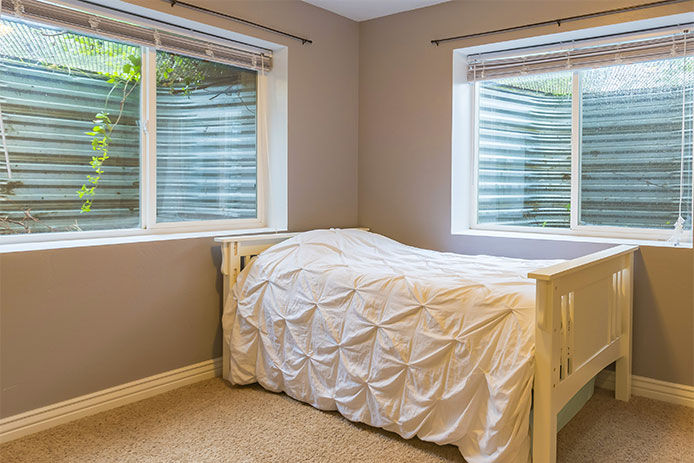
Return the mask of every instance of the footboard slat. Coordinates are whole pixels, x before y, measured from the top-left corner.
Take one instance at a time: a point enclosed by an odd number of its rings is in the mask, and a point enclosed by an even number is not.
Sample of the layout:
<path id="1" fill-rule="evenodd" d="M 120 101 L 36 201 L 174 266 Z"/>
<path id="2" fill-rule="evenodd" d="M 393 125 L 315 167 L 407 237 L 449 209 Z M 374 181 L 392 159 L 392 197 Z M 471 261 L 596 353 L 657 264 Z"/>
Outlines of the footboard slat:
<path id="1" fill-rule="evenodd" d="M 533 422 L 533 462 L 538 463 L 554 463 L 556 459 L 556 415 L 576 393 L 600 371 L 612 362 L 617 362 L 618 389 L 615 396 L 622 401 L 630 397 L 633 269 L 633 256 L 638 246 L 618 246 L 530 273 L 528 277 L 536 279 L 536 356 Z"/>

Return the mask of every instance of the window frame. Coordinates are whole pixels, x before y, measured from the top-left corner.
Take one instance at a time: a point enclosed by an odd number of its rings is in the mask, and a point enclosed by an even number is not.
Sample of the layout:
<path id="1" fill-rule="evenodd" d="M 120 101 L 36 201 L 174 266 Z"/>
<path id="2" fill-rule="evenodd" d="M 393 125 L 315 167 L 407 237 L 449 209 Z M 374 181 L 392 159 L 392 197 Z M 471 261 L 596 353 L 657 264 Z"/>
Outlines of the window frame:
<path id="1" fill-rule="evenodd" d="M 260 72 L 256 72 L 256 170 L 256 218 L 161 222 L 157 222 L 157 189 L 156 109 L 157 105 L 156 94 L 156 49 L 151 47 L 141 47 L 143 68 L 143 81 L 141 85 L 141 125 L 140 136 L 141 144 L 140 185 L 140 228 L 147 230 L 160 231 L 174 230 L 180 232 L 209 231 L 224 229 L 262 228 L 266 226 L 265 207 L 265 197 L 267 173 L 264 161 L 267 157 L 264 144 L 260 143 L 262 126 L 259 122 L 264 115 L 264 98 L 261 94 L 259 81 L 262 77 Z"/>
<path id="2" fill-rule="evenodd" d="M 273 85 L 272 71 L 266 75 L 256 70 L 257 93 L 256 100 L 256 218 L 251 218 L 166 222 L 157 222 L 156 215 L 156 51 L 154 47 L 140 46 L 143 72 L 140 87 L 140 173 L 139 207 L 140 223 L 138 227 L 80 231 L 23 233 L 0 235 L 0 252 L 5 245 L 11 246 L 25 243 L 78 242 L 93 239 L 167 235 L 171 234 L 190 235 L 208 234 L 217 235 L 223 232 L 270 231 L 282 230 L 287 226 L 282 224 L 286 218 L 278 223 L 279 228 L 271 228 L 269 222 L 269 191 L 277 189 L 269 184 L 269 173 L 270 147 L 266 141 L 270 135 L 268 121 L 277 117 L 271 114 L 269 105 L 278 105 L 277 101 L 270 101 L 279 96 L 279 104 L 284 100 L 282 95 L 267 95 L 269 85 Z M 99 8 L 88 8 L 80 6 L 84 11 L 99 12 Z M 188 34 L 176 29 L 176 33 L 195 38 L 195 34 Z M 286 200 L 286 195 L 280 195 L 276 201 Z M 286 120 L 286 116 L 278 115 L 279 121 Z M 142 21 L 128 17 L 127 19 L 137 23 Z M 277 79 L 287 78 L 278 74 Z M 80 31 L 74 31 L 78 34 L 87 35 Z M 171 26 L 160 29 L 171 30 Z M 158 14 L 152 13 L 153 19 Z M 115 13 L 113 17 L 121 17 Z M 201 29 L 207 28 L 201 24 Z M 126 39 L 121 42 L 128 43 Z"/>
<path id="3" fill-rule="evenodd" d="M 479 82 L 465 83 L 472 94 L 468 96 L 472 136 L 470 137 L 471 169 L 471 185 L 468 223 L 471 230 L 547 235 L 565 235 L 569 237 L 584 237 L 611 238 L 633 240 L 666 241 L 672 236 L 674 230 L 594 225 L 579 225 L 578 220 L 580 204 L 580 168 L 581 124 L 582 113 L 581 108 L 581 86 L 580 71 L 572 71 L 572 123 L 571 146 L 571 178 L 570 211 L 571 215 L 569 228 L 547 227 L 536 227 L 517 225 L 484 224 L 478 223 L 479 147 Z M 682 242 L 691 247 L 692 241 L 692 230 L 686 230 Z M 692 214 L 694 218 L 694 188 L 692 188 Z"/>

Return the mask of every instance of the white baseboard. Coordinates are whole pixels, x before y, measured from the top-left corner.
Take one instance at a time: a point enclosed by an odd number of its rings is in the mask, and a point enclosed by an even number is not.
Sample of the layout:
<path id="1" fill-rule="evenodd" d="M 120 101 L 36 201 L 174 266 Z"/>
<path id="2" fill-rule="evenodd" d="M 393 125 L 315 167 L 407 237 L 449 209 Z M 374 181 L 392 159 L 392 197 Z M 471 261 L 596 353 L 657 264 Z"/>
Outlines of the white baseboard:
<path id="1" fill-rule="evenodd" d="M 634 375 L 632 377 L 632 394 L 634 395 L 662 401 L 694 408 L 694 387 L 690 386 L 667 382 Z M 614 390 L 615 386 L 615 371 L 604 370 L 596 376 L 596 386 L 605 389 Z"/>
<path id="2" fill-rule="evenodd" d="M 65 401 L 5 418 L 0 419 L 0 444 L 12 440 L 84 417 L 134 402 L 193 383 L 221 375 L 221 358 L 217 358 L 159 374 Z"/>

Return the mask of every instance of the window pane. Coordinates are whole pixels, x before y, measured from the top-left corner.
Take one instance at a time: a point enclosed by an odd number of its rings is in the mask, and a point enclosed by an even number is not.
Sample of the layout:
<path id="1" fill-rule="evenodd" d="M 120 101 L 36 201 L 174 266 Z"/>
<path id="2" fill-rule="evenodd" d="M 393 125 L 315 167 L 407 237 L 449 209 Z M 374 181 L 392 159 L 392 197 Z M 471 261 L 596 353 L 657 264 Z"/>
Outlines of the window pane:
<path id="1" fill-rule="evenodd" d="M 478 223 L 538 227 L 570 227 L 571 153 L 571 73 L 558 73 L 535 76 L 523 76 L 478 83 L 479 110 L 478 117 Z"/>
<path id="2" fill-rule="evenodd" d="M 128 228 L 139 225 L 139 73 L 140 48 L 11 19 L 3 18 L 0 24 L 0 99 L 9 167 L 5 163 L 5 148 L 0 137 L 0 234 L 14 234 Z M 105 147 L 107 158 L 91 146 L 94 141 L 96 148 Z M 98 113 L 103 113 L 99 122 L 95 122 Z M 80 199 L 78 190 L 86 191 Z M 98 162 L 91 166 L 94 155 Z"/>
<path id="3" fill-rule="evenodd" d="M 257 218 L 256 92 L 257 72 L 225 65 L 158 51 L 157 56 L 157 222 L 250 218 Z"/>
<path id="4" fill-rule="evenodd" d="M 680 195 L 683 83 L 686 75 L 687 99 L 685 122 L 685 159 L 682 209 L 686 228 L 691 228 L 692 168 L 692 91 L 694 87 L 694 58 L 682 58 L 590 70 L 581 73 L 582 103 L 580 202 L 579 224 L 664 229 L 672 229 L 678 216 Z"/>

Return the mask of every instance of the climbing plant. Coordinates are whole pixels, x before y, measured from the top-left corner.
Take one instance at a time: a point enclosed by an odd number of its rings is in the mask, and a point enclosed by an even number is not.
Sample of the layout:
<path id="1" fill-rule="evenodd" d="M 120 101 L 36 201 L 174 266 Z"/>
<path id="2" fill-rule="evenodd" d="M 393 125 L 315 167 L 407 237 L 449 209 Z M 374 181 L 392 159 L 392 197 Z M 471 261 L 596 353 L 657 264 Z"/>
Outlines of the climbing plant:
<path id="1" fill-rule="evenodd" d="M 109 150 L 112 139 L 111 135 L 114 129 L 119 123 L 122 116 L 127 99 L 136 88 L 141 79 L 141 56 L 129 55 L 127 63 L 123 65 L 121 72 L 107 75 L 107 82 L 113 84 L 104 104 L 104 110 L 95 115 L 93 129 L 85 134 L 92 136 L 91 143 L 92 149 L 96 154 L 91 157 L 90 165 L 94 173 L 87 175 L 87 182 L 76 193 L 83 201 L 80 213 L 90 212 L 95 191 L 104 172 L 103 168 L 104 164 L 109 158 Z M 122 87 L 118 113 L 116 119 L 112 121 L 110 115 L 107 111 L 108 103 L 112 93 Z"/>
<path id="2" fill-rule="evenodd" d="M 85 133 L 91 137 L 91 146 L 94 153 L 90 162 L 93 173 L 87 174 L 87 180 L 77 192 L 78 197 L 83 200 L 80 213 L 91 212 L 96 190 L 103 176 L 105 163 L 110 158 L 109 151 L 112 140 L 112 133 L 121 120 L 126 102 L 131 93 L 136 89 L 142 78 L 142 57 L 130 54 L 119 73 L 100 73 L 112 87 L 105 100 L 103 110 L 96 114 L 93 121 L 94 125 L 91 131 Z M 241 73 L 232 73 L 215 63 L 164 52 L 157 53 L 156 80 L 157 88 L 167 89 L 172 94 L 188 95 L 192 92 L 210 85 L 215 82 L 223 81 L 227 84 L 226 88 L 210 96 L 211 100 L 222 94 L 235 94 L 243 102 L 241 96 L 236 89 Z M 85 37 L 75 36 L 79 43 L 81 51 L 86 54 L 97 54 L 105 51 L 102 43 L 85 40 Z M 114 119 L 107 109 L 110 99 L 115 92 L 119 92 L 120 100 L 117 114 Z"/>

